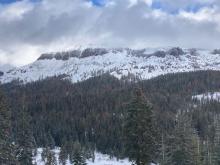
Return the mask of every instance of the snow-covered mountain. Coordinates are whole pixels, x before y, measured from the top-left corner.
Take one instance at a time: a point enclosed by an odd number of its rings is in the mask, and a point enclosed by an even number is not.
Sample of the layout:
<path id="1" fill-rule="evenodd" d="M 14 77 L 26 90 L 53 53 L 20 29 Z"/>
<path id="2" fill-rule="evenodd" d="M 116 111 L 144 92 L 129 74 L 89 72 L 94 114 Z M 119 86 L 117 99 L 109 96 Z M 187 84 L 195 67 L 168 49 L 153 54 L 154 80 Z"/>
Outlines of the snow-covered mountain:
<path id="1" fill-rule="evenodd" d="M 3 64 L 1 65 L 0 63 L 0 76 L 1 76 L 6 72 L 14 68 L 14 67 L 8 64 Z"/>
<path id="2" fill-rule="evenodd" d="M 190 71 L 203 70 L 220 70 L 220 50 L 185 49 L 177 48 L 155 49 L 141 49 L 137 50 L 125 48 L 117 49 L 93 48 L 88 48 L 81 50 L 75 50 L 66 52 L 42 54 L 38 60 L 28 65 L 3 71 L 0 77 L 0 81 L 3 83 L 11 82 L 12 80 L 19 79 L 25 83 L 53 76 L 63 75 L 67 78 L 70 78 L 74 82 L 82 81 L 92 77 L 107 73 L 108 73 L 120 79 L 123 78 L 129 78 L 148 79 L 160 75 L 169 73 Z"/>

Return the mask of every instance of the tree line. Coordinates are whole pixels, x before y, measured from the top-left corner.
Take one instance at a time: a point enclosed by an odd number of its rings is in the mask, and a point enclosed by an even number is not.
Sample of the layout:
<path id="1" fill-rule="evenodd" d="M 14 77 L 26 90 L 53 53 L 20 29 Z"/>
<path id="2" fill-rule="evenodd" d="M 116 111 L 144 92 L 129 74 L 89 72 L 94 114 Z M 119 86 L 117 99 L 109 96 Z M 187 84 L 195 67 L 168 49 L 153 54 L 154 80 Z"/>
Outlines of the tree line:
<path id="1" fill-rule="evenodd" d="M 181 73 L 165 75 L 153 79 L 135 83 L 125 80 L 121 81 L 109 75 L 92 78 L 86 81 L 73 84 L 68 80 L 64 80 L 59 77 L 55 77 L 26 84 L 21 84 L 17 81 L 7 84 L 2 85 L 1 88 L 5 95 L 6 99 L 2 96 L 1 103 L 2 105 L 0 117 L 2 122 L 0 126 L 3 128 L 0 144 L 7 144 L 8 149 L 0 149 L 0 151 L 13 151 L 17 153 L 9 152 L 15 156 L 10 157 L 10 161 L 15 161 L 15 164 L 25 162 L 32 163 L 33 149 L 41 147 L 45 148 L 44 157 L 53 162 L 53 153 L 49 152 L 56 146 L 61 147 L 61 151 L 59 159 L 64 165 L 68 157 L 73 163 L 76 157 L 83 163 L 86 158 L 94 158 L 94 151 L 99 151 L 119 158 L 128 157 L 132 160 L 144 164 L 148 163 L 151 161 L 166 165 L 171 164 L 185 165 L 192 164 L 217 164 L 219 161 L 219 137 L 220 133 L 219 122 L 219 103 L 213 100 L 205 102 L 200 102 L 192 99 L 192 95 L 204 93 L 208 91 L 218 91 L 220 88 L 220 72 L 214 71 L 198 71 L 200 72 Z M 149 111 L 141 111 L 135 115 L 137 120 L 142 117 L 143 121 L 151 121 L 146 125 L 140 125 L 140 130 L 132 127 L 127 120 L 132 111 L 138 109 L 139 105 L 138 101 L 131 103 L 136 96 L 136 92 L 137 87 L 141 89 L 146 102 L 140 102 L 142 106 L 146 106 Z M 145 153 L 150 155 L 133 155 L 137 154 L 137 150 L 132 153 L 128 152 L 128 146 L 133 144 L 125 133 L 125 129 L 135 132 L 140 141 L 139 148 L 150 147 L 144 142 L 151 141 L 151 148 Z M 148 158 L 147 162 L 134 160 L 138 157 Z M 0 158 L 3 165 L 6 157 L 1 155 L 8 153 L 0 153 Z M 154 139 L 147 140 L 149 135 Z M 155 133 L 148 130 L 156 130 Z"/>

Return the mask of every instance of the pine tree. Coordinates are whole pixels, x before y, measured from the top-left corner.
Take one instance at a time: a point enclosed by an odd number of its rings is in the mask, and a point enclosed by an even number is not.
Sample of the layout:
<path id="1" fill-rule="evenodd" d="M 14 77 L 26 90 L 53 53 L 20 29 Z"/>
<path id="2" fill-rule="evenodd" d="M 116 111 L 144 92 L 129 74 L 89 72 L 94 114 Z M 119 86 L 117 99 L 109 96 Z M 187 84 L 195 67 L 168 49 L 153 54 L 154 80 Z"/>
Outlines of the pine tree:
<path id="1" fill-rule="evenodd" d="M 169 156 L 167 150 L 168 152 L 169 145 L 168 147 L 167 140 L 168 142 L 167 137 L 169 135 L 165 135 L 162 131 L 161 135 L 160 144 L 159 152 L 160 150 L 159 159 L 160 165 L 166 165 L 169 160 Z"/>
<path id="2" fill-rule="evenodd" d="M 84 150 L 84 155 L 86 159 L 91 159 L 93 163 L 95 160 L 95 150 L 93 145 L 91 144 L 86 144 L 86 148 Z"/>
<path id="3" fill-rule="evenodd" d="M 31 165 L 32 163 L 32 153 L 35 145 L 35 141 L 33 135 L 32 130 L 30 126 L 31 118 L 29 114 L 28 115 L 27 107 L 25 103 L 24 98 L 23 99 L 22 104 L 22 108 L 20 111 L 18 122 L 18 129 L 17 142 L 19 146 L 19 153 L 18 158 L 20 163 L 23 164 Z"/>
<path id="4" fill-rule="evenodd" d="M 46 153 L 43 155 L 46 155 L 45 161 L 45 165 L 57 165 L 56 158 L 55 157 L 55 153 L 52 151 L 51 151 L 49 147 L 47 147 L 44 152 Z"/>
<path id="5" fill-rule="evenodd" d="M 52 133 L 48 133 L 47 138 L 47 146 L 48 146 L 53 149 L 55 147 L 55 143 L 53 138 L 51 134 Z"/>
<path id="6" fill-rule="evenodd" d="M 214 146 L 213 162 L 214 165 L 220 165 L 220 121 L 219 116 L 218 114 L 216 121 L 215 125 L 216 125 L 215 131 Z"/>
<path id="7" fill-rule="evenodd" d="M 136 165 L 144 165 L 149 164 L 154 160 L 157 153 L 156 133 L 155 128 L 153 121 L 152 107 L 146 102 L 144 97 L 140 89 L 136 90 L 135 97 L 129 105 L 128 104 L 127 116 L 125 120 L 124 129 L 125 144 L 126 152 L 131 160 L 134 161 Z"/>
<path id="8" fill-rule="evenodd" d="M 61 147 L 59 157 L 59 163 L 62 165 L 66 165 L 66 162 L 68 158 L 68 154 L 67 147 L 64 143 Z"/>
<path id="9" fill-rule="evenodd" d="M 86 162 L 82 147 L 81 146 L 79 142 L 74 142 L 73 145 L 69 145 L 71 146 L 70 161 L 72 163 L 74 164 L 72 165 L 86 165 Z"/>
<path id="10" fill-rule="evenodd" d="M 10 111 L 8 107 L 5 99 L 2 93 L 0 91 L 0 164 L 3 165 L 17 165 L 18 163 L 16 159 L 16 150 L 14 143 L 11 142 L 12 138 L 10 137 L 11 133 L 11 116 Z"/>
<path id="11" fill-rule="evenodd" d="M 192 135 L 192 137 L 193 154 L 194 158 L 193 159 L 196 165 L 203 165 L 202 161 L 202 157 L 201 146 L 202 146 L 200 138 L 198 135 L 198 130 L 197 132 L 194 128 L 191 137 Z M 191 130 L 190 128 L 189 130 Z"/>
<path id="12" fill-rule="evenodd" d="M 213 159 L 213 165 L 220 165 L 220 144 L 216 144 L 215 148 L 214 149 L 214 159 L 213 157 L 214 161 Z"/>
<path id="13" fill-rule="evenodd" d="M 195 141 L 196 137 L 194 136 L 193 129 L 189 126 L 191 122 L 187 119 L 186 115 L 180 114 L 177 118 L 177 123 L 174 130 L 174 134 L 173 135 L 169 137 L 169 147 L 168 152 L 167 150 L 169 156 L 169 160 L 167 163 L 167 165 L 171 165 L 169 164 L 176 165 L 201 165 L 200 160 L 199 162 L 200 153 L 198 153 L 198 146 L 196 142 Z"/>

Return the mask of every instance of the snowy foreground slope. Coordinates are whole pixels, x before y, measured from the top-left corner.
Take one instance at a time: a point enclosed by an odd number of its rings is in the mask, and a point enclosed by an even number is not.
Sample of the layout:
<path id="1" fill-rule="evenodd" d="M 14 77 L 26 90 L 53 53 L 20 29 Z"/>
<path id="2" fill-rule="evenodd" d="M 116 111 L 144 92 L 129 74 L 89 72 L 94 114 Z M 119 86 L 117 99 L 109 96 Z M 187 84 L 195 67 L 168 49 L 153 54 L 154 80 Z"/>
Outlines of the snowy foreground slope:
<path id="1" fill-rule="evenodd" d="M 212 92 L 214 93 L 209 92 L 207 93 L 201 94 L 193 96 L 192 95 L 192 99 L 195 99 L 199 101 L 210 101 L 211 100 L 220 102 L 220 92 Z"/>
<path id="2" fill-rule="evenodd" d="M 90 159 L 86 161 L 87 163 L 87 165 L 131 165 L 132 163 L 127 160 L 129 159 L 119 160 L 115 159 L 117 158 L 111 158 L 107 155 L 106 155 L 99 153 L 95 153 L 95 158 L 94 162 L 91 160 Z M 45 161 L 44 163 L 41 158 L 42 149 L 40 147 L 37 151 L 37 155 L 34 159 L 34 163 L 36 163 L 38 165 L 45 165 Z M 58 165 L 59 163 L 58 159 L 59 155 L 59 148 L 56 149 L 52 151 L 54 151 L 57 162 Z M 66 165 L 72 165 L 68 160 Z"/>
<path id="3" fill-rule="evenodd" d="M 99 153 L 95 153 L 95 159 L 94 161 L 90 160 L 92 159 L 86 160 L 87 165 L 132 165 L 132 162 L 128 162 L 130 161 L 128 159 L 118 160 L 117 159 L 113 157 L 114 158 L 110 158 L 110 156 L 108 155 L 103 154 Z M 45 163 L 46 162 L 42 161 L 41 154 L 43 150 L 42 148 L 38 148 L 37 150 L 37 154 L 35 158 L 34 156 L 33 163 L 35 163 L 37 165 L 45 165 Z M 55 153 L 55 157 L 58 165 L 60 164 L 59 161 L 59 156 L 60 150 L 61 149 L 57 148 L 52 151 Z M 66 165 L 73 165 L 68 161 L 67 160 Z M 151 165 L 157 165 L 152 163 Z"/>
<path id="4" fill-rule="evenodd" d="M 91 77 L 97 76 L 106 73 L 108 73 L 120 79 L 123 78 L 129 78 L 148 79 L 160 75 L 170 73 L 201 70 L 220 70 L 220 50 L 203 50 L 174 48 L 166 49 L 143 49 L 139 50 L 125 49 L 114 49 L 92 48 L 81 50 L 75 50 L 66 52 L 43 54 L 38 60 L 28 65 L 21 67 L 3 71 L 0 77 L 1 83 L 6 83 L 16 79 L 23 81 L 24 83 L 34 81 L 48 77 L 62 75 L 64 75 L 72 80 L 72 82 L 76 82 L 85 80 Z"/>

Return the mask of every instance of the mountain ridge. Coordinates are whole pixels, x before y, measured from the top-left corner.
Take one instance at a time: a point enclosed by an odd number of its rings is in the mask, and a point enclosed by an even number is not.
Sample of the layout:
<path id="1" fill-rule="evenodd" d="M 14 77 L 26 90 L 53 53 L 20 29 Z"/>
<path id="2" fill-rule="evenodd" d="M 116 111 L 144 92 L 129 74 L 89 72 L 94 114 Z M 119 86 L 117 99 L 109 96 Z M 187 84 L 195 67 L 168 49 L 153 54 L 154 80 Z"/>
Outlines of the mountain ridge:
<path id="1" fill-rule="evenodd" d="M 92 48 L 78 49 L 70 51 L 53 53 L 47 53 L 43 54 L 34 62 L 25 66 L 8 70 L 3 72 L 0 77 L 0 81 L 3 83 L 7 83 L 17 79 L 24 83 L 35 81 L 49 77 L 63 75 L 67 78 L 71 79 L 73 83 L 86 80 L 86 79 L 108 73 L 119 79 L 140 80 L 144 80 L 164 74 L 182 72 L 202 70 L 220 70 L 220 50 L 218 49 L 213 50 L 197 49 L 184 49 L 177 47 L 172 48 L 150 49 L 151 48 L 140 49 L 118 48 Z"/>

